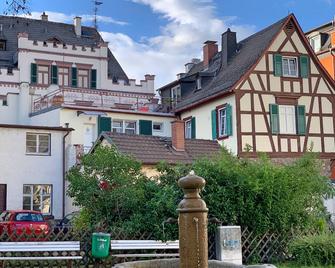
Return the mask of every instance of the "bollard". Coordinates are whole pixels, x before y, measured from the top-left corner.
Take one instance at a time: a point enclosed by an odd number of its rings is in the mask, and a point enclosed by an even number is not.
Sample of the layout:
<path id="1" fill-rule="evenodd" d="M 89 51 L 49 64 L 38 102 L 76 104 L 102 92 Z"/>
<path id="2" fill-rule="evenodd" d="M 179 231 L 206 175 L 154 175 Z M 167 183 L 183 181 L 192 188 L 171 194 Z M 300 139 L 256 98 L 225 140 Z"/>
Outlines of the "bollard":
<path id="1" fill-rule="evenodd" d="M 201 198 L 199 194 L 201 189 L 205 186 L 205 180 L 192 172 L 187 176 L 179 179 L 178 184 L 184 193 L 184 199 L 180 202 L 177 210 L 179 214 L 179 240 L 180 268 L 208 268 L 208 245 L 207 226 L 208 222 L 207 218 L 208 210 L 205 203 Z"/>

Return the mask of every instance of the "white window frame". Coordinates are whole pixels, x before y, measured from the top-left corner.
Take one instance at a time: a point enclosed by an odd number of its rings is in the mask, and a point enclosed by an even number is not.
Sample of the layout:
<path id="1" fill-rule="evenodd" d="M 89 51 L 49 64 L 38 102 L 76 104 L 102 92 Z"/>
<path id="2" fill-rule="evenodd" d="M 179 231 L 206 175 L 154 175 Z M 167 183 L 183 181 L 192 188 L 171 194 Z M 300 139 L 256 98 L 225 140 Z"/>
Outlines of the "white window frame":
<path id="1" fill-rule="evenodd" d="M 298 77 L 299 73 L 299 68 L 298 59 L 297 57 L 283 56 L 282 59 L 282 72 L 284 77 Z M 295 61 L 296 68 L 296 72 L 297 73 L 293 74 L 291 72 L 290 60 L 294 59 Z M 288 64 L 288 74 L 285 74 L 284 71 L 284 61 L 289 61 L 287 62 Z"/>
<path id="2" fill-rule="evenodd" d="M 319 52 L 321 49 L 321 35 L 319 34 L 314 36 L 310 38 L 309 37 L 309 42 L 314 51 L 315 52 Z M 316 45 L 317 43 L 317 47 Z"/>
<path id="3" fill-rule="evenodd" d="M 177 86 L 172 88 L 171 91 L 171 98 L 172 102 L 174 105 L 178 103 L 181 99 L 181 89 L 180 85 Z"/>
<path id="4" fill-rule="evenodd" d="M 163 132 L 164 130 L 164 123 L 162 122 L 153 122 L 152 124 L 152 128 L 153 132 Z M 159 125 L 160 127 L 160 129 L 158 130 L 154 128 L 154 125 Z"/>
<path id="5" fill-rule="evenodd" d="M 192 119 L 188 119 L 190 120 L 186 120 L 185 123 L 185 138 L 187 139 L 191 139 L 192 137 Z"/>
<path id="6" fill-rule="evenodd" d="M 196 80 L 196 89 L 201 89 L 202 87 L 201 79 L 199 76 Z"/>
<path id="7" fill-rule="evenodd" d="M 138 125 L 136 120 L 130 120 L 114 119 L 116 120 L 112 120 L 112 132 L 117 133 L 126 133 L 127 129 L 128 130 L 134 131 L 134 134 L 137 134 L 137 125 Z M 121 122 L 121 127 L 114 127 L 114 122 Z M 128 122 L 129 123 L 134 123 L 134 128 L 131 128 L 127 127 Z M 115 132 L 114 129 L 118 129 L 122 131 L 120 132 Z"/>
<path id="8" fill-rule="evenodd" d="M 29 210 L 42 212 L 43 214 L 48 215 L 52 214 L 53 198 L 53 185 L 51 184 L 23 184 L 23 191 L 22 208 L 24 208 L 24 197 L 30 197 L 30 208 Z M 34 209 L 34 199 L 35 195 L 34 190 L 35 187 L 40 187 L 39 200 L 40 200 L 39 209 Z M 50 199 L 49 208 L 48 212 L 45 212 L 43 206 L 44 205 L 43 202 L 44 197 L 49 197 Z M 50 193 L 44 193 L 42 189 L 46 187 L 50 187 Z M 30 193 L 24 193 L 24 188 L 26 187 L 30 187 Z"/>
<path id="9" fill-rule="evenodd" d="M 51 155 L 51 134 L 49 133 L 39 133 L 27 132 L 26 135 L 26 154 L 29 155 L 43 155 L 47 156 Z M 48 151 L 46 152 L 41 152 L 39 151 L 40 147 L 40 138 L 41 136 L 48 137 Z M 28 151 L 28 147 L 34 148 L 32 147 L 34 146 L 28 146 L 28 134 L 30 136 L 35 136 L 36 140 L 35 138 L 36 145 L 35 148 L 35 152 Z M 34 140 L 29 140 L 29 141 L 33 141 Z"/>
<path id="10" fill-rule="evenodd" d="M 223 107 L 218 109 L 217 112 L 217 120 L 219 128 L 218 130 L 219 134 L 218 132 L 220 138 L 223 137 L 227 136 L 227 131 L 226 127 L 227 123 L 226 124 L 227 117 L 226 110 L 226 106 Z"/>
<path id="11" fill-rule="evenodd" d="M 296 133 L 296 110 L 294 105 L 280 105 L 278 106 L 279 114 L 279 130 L 280 134 L 284 134 L 295 135 Z"/>

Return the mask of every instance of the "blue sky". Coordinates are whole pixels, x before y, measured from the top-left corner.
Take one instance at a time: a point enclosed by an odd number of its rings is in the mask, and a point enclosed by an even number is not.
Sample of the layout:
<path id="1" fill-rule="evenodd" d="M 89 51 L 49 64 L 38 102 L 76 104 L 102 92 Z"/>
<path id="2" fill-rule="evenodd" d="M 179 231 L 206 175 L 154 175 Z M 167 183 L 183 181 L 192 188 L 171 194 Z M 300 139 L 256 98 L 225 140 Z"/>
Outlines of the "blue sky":
<path id="1" fill-rule="evenodd" d="M 110 48 L 128 75 L 134 78 L 141 79 L 145 73 L 157 74 L 157 87 L 174 79 L 176 73 L 183 71 L 183 65 L 192 58 L 201 57 L 202 43 L 209 39 L 219 41 L 220 34 L 230 27 L 237 32 L 238 39 L 242 39 L 255 32 L 286 16 L 289 12 L 293 12 L 296 16 L 304 31 L 332 20 L 335 14 L 335 0 L 100 0 L 104 4 L 99 7 L 99 29 L 105 40 L 110 42 Z M 42 11 L 47 11 L 50 20 L 72 23 L 72 17 L 76 15 L 83 16 L 83 24 L 92 25 L 93 0 L 30 0 L 30 8 L 33 17 L 38 18 Z M 5 1 L 1 1 L 0 7 L 3 11 Z"/>

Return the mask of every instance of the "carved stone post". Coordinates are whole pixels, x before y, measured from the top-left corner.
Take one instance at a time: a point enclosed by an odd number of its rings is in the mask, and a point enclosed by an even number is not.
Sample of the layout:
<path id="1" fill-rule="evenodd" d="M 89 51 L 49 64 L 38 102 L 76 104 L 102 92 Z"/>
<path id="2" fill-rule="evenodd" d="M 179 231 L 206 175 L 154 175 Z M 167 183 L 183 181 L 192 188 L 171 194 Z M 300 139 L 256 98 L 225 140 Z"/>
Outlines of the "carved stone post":
<path id="1" fill-rule="evenodd" d="M 188 176 L 179 179 L 178 184 L 184 193 L 184 199 L 180 202 L 177 210 L 179 213 L 179 226 L 180 268 L 208 268 L 208 253 L 207 218 L 208 210 L 205 203 L 201 198 L 199 194 L 201 189 L 205 186 L 205 180 L 202 178 L 195 175 L 192 171 Z"/>

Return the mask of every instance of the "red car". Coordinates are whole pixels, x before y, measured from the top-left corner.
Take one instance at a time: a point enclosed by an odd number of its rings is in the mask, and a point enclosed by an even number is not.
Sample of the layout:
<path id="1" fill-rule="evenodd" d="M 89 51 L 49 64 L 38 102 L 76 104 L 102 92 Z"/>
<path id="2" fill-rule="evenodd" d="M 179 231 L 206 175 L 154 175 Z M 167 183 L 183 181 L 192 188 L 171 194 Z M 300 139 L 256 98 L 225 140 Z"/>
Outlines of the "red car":
<path id="1" fill-rule="evenodd" d="M 34 211 L 20 210 L 14 210 L 16 211 L 10 210 L 12 211 L 4 211 L 0 216 L 0 235 L 6 230 L 9 235 L 13 235 L 17 237 L 25 234 L 37 237 L 42 237 L 50 232 L 50 227 L 47 221 L 44 220 L 42 213 Z"/>

